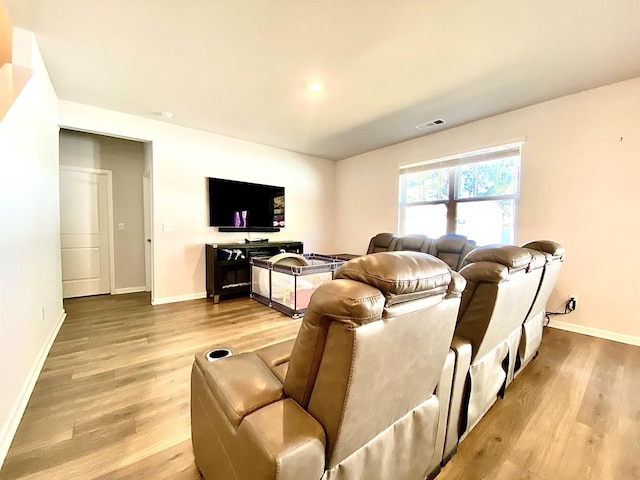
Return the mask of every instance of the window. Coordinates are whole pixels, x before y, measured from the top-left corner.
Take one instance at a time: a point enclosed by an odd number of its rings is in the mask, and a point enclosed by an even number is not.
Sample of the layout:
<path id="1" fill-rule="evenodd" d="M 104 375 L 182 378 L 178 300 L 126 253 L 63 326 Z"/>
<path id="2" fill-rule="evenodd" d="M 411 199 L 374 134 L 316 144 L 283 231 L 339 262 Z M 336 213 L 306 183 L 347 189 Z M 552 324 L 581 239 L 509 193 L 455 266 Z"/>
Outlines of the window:
<path id="1" fill-rule="evenodd" d="M 420 233 L 436 238 L 446 233 L 458 233 L 476 241 L 478 245 L 515 243 L 515 234 L 520 177 L 520 157 L 521 143 L 502 146 L 407 166 L 400 169 L 399 229 L 401 234 Z"/>

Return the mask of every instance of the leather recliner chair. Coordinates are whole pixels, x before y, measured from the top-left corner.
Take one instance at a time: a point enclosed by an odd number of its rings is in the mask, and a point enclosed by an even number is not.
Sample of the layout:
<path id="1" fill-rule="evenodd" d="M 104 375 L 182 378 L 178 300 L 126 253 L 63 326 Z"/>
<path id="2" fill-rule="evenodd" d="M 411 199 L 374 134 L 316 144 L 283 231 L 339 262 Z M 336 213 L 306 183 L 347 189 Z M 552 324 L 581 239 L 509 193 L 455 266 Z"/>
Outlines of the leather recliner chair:
<path id="1" fill-rule="evenodd" d="M 462 268 L 464 259 L 476 246 L 476 242 L 472 240 L 468 240 L 466 236 L 454 234 L 446 234 L 432 241 L 428 253 L 446 262 L 454 271 L 458 271 Z"/>
<path id="2" fill-rule="evenodd" d="M 514 361 L 520 340 L 522 325 L 538 288 L 542 274 L 544 261 L 534 260 L 529 250 L 515 246 L 477 248 L 467 256 L 460 273 L 467 281 L 462 300 L 452 347 L 456 355 L 455 373 L 451 397 L 451 407 L 444 456 L 445 461 L 455 452 L 457 445 L 480 420 L 498 398 L 502 396 L 506 387 L 510 366 Z"/>
<path id="3" fill-rule="evenodd" d="M 454 359 L 449 350 L 465 280 L 438 259 L 416 252 L 387 252 L 360 257 L 343 265 L 336 273 L 336 279 L 319 287 L 313 295 L 289 358 L 287 352 L 291 342 L 209 363 L 202 354 L 197 356 L 192 371 L 192 440 L 196 463 L 207 480 L 275 479 L 282 480 L 362 480 L 421 480 L 437 471 L 442 457 Z"/>
<path id="4" fill-rule="evenodd" d="M 394 251 L 398 238 L 394 233 L 379 233 L 370 239 L 370 241 L 366 253 L 367 254 L 391 251 Z M 348 261 L 361 256 L 357 254 L 341 253 L 337 254 L 322 254 L 321 256 L 338 259 L 336 260 Z"/>
<path id="5" fill-rule="evenodd" d="M 536 355 L 541 342 L 546 312 L 546 305 L 557 282 L 565 255 L 565 249 L 558 243 L 548 240 L 541 240 L 527 243 L 521 246 L 536 252 L 541 252 L 545 257 L 545 263 L 540 284 L 533 303 L 522 326 L 522 334 L 517 357 L 514 367 L 514 377 L 518 375 L 522 370 Z"/>
<path id="6" fill-rule="evenodd" d="M 409 234 L 398 238 L 395 246 L 394 250 L 399 251 L 415 251 L 419 252 L 428 253 L 431 246 L 433 240 L 425 235 L 419 234 Z"/>
<path id="7" fill-rule="evenodd" d="M 398 238 L 395 234 L 391 233 L 379 233 L 372 237 L 371 239 L 366 253 L 368 254 L 391 251 L 395 250 L 396 243 Z"/>

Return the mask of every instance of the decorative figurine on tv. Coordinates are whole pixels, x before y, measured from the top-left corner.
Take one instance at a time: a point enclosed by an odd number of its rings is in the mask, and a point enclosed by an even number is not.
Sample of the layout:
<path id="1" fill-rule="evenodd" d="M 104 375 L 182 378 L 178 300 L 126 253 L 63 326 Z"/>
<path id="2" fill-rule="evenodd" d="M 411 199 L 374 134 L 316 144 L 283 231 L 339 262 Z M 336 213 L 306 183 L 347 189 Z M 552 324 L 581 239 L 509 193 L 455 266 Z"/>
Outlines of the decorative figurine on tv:
<path id="1" fill-rule="evenodd" d="M 241 211 L 235 211 L 234 214 L 234 227 L 246 227 L 247 225 L 247 216 L 248 212 L 245 210 Z"/>

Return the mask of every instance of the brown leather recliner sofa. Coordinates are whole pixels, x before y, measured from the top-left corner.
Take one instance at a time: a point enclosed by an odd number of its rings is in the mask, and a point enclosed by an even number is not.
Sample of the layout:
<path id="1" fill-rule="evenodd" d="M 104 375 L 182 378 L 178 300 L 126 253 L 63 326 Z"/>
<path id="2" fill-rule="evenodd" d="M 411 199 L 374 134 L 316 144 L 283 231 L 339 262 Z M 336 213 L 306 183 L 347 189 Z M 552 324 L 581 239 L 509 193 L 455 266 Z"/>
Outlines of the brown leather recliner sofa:
<path id="1" fill-rule="evenodd" d="M 398 236 L 392 233 L 386 232 L 377 234 L 371 238 L 366 254 L 393 251 L 413 251 L 427 253 L 441 259 L 450 266 L 452 270 L 457 271 L 461 268 L 463 259 L 469 253 L 476 247 L 476 242 L 472 240 L 468 240 L 466 236 L 454 234 L 447 234 L 435 239 L 426 236 L 421 234 L 409 234 L 402 236 Z M 356 258 L 360 255 L 348 254 L 343 253 L 339 254 L 323 255 L 346 261 Z"/>
<path id="2" fill-rule="evenodd" d="M 395 249 L 398 238 L 395 234 L 389 233 L 380 233 L 371 238 L 369 245 L 367 249 L 367 254 L 383 252 L 388 251 L 394 251 Z"/>
<path id="3" fill-rule="evenodd" d="M 455 357 L 450 348 L 465 280 L 439 259 L 416 252 L 386 252 L 358 257 L 336 271 L 335 280 L 320 286 L 313 295 L 290 354 L 291 342 L 210 362 L 201 354 L 197 356 L 192 371 L 192 442 L 197 465 L 207 480 L 275 479 L 282 480 L 352 480 L 369 479 L 392 480 L 421 480 L 438 472 L 442 458 Z"/>
<path id="4" fill-rule="evenodd" d="M 361 256 L 342 266 L 336 273 L 336 280 L 320 287 L 313 296 L 296 340 L 210 363 L 203 354 L 197 355 L 192 372 L 192 440 L 197 464 L 207 480 L 246 479 L 421 479 L 434 476 L 455 452 L 459 444 L 498 398 L 508 393 L 507 385 L 534 357 L 541 341 L 546 302 L 556 283 L 565 253 L 559 243 L 539 241 L 517 246 L 481 247 L 465 256 L 459 275 L 443 262 L 422 252 L 400 251 Z M 425 241 L 412 235 L 401 247 L 425 249 Z"/>
<path id="5" fill-rule="evenodd" d="M 522 370 L 536 355 L 541 342 L 547 303 L 557 282 L 565 254 L 565 249 L 558 243 L 548 240 L 543 240 L 526 243 L 521 247 L 543 253 L 545 260 L 541 281 L 533 303 L 523 324 L 521 339 L 514 367 L 514 376 L 518 375 Z"/>
<path id="6" fill-rule="evenodd" d="M 462 268 L 464 259 L 472 250 L 476 248 L 476 242 L 468 239 L 466 236 L 454 234 L 449 234 L 441 236 L 437 239 L 432 240 L 431 246 L 428 253 L 446 262 L 454 271 L 458 271 Z"/>
<path id="7" fill-rule="evenodd" d="M 503 396 L 515 373 L 520 371 L 534 356 L 541 341 L 545 305 L 558 277 L 559 268 L 564 257 L 564 249 L 555 242 L 543 241 L 527 244 L 525 248 L 513 246 L 483 247 L 476 249 L 465 258 L 460 274 L 467 280 L 458 317 L 455 336 L 452 345 L 456 355 L 456 362 L 444 456 L 445 462 L 454 454 L 458 444 L 481 419 L 497 399 Z M 548 250 L 555 253 L 547 253 L 540 250 Z"/>
<path id="8" fill-rule="evenodd" d="M 476 246 L 476 242 L 468 239 L 466 236 L 454 234 L 447 234 L 435 239 L 430 238 L 425 235 L 417 234 L 409 234 L 397 238 L 394 250 L 398 251 L 407 250 L 418 251 L 430 254 L 442 260 L 449 265 L 452 270 L 459 271 L 462 265 L 464 259 Z"/>
<path id="9" fill-rule="evenodd" d="M 392 248 L 392 250 L 399 251 L 414 251 L 418 252 L 429 253 L 433 241 L 434 240 L 424 235 L 418 234 L 409 234 L 401 237 L 397 237 L 395 244 Z"/>
<path id="10" fill-rule="evenodd" d="M 532 256 L 526 249 L 510 246 L 495 248 L 478 248 L 466 257 L 465 264 L 460 273 L 467 281 L 456 325 L 456 338 L 453 346 L 457 357 L 456 369 L 464 379 L 463 391 L 453 393 L 458 406 L 452 405 L 451 430 L 448 434 L 461 438 L 470 431 L 495 401 L 505 391 L 510 352 L 513 344 L 518 345 L 523 322 L 530 307 L 541 278 L 542 269 L 528 270 Z"/>
<path id="11" fill-rule="evenodd" d="M 398 238 L 395 234 L 384 232 L 377 234 L 371 238 L 367 249 L 366 254 L 377 253 L 381 252 L 394 251 L 396 250 L 396 245 Z M 348 261 L 361 255 L 345 253 L 338 254 L 328 254 L 330 255 L 322 254 L 321 256 L 329 257 L 344 261 Z"/>

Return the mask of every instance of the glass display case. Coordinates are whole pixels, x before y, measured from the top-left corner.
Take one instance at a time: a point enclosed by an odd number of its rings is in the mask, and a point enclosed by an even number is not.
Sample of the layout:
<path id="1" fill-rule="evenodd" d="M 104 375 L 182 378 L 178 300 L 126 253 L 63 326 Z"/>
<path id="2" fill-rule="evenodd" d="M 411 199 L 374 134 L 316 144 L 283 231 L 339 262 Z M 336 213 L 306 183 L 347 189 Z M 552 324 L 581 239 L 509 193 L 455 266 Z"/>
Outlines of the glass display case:
<path id="1" fill-rule="evenodd" d="M 309 303 L 311 296 L 317 287 L 324 283 L 332 280 L 336 269 L 345 262 L 343 261 L 314 254 L 299 255 L 288 253 L 284 253 L 270 257 L 255 257 L 251 259 L 251 297 L 258 301 L 294 318 L 300 318 L 304 313 Z"/>

